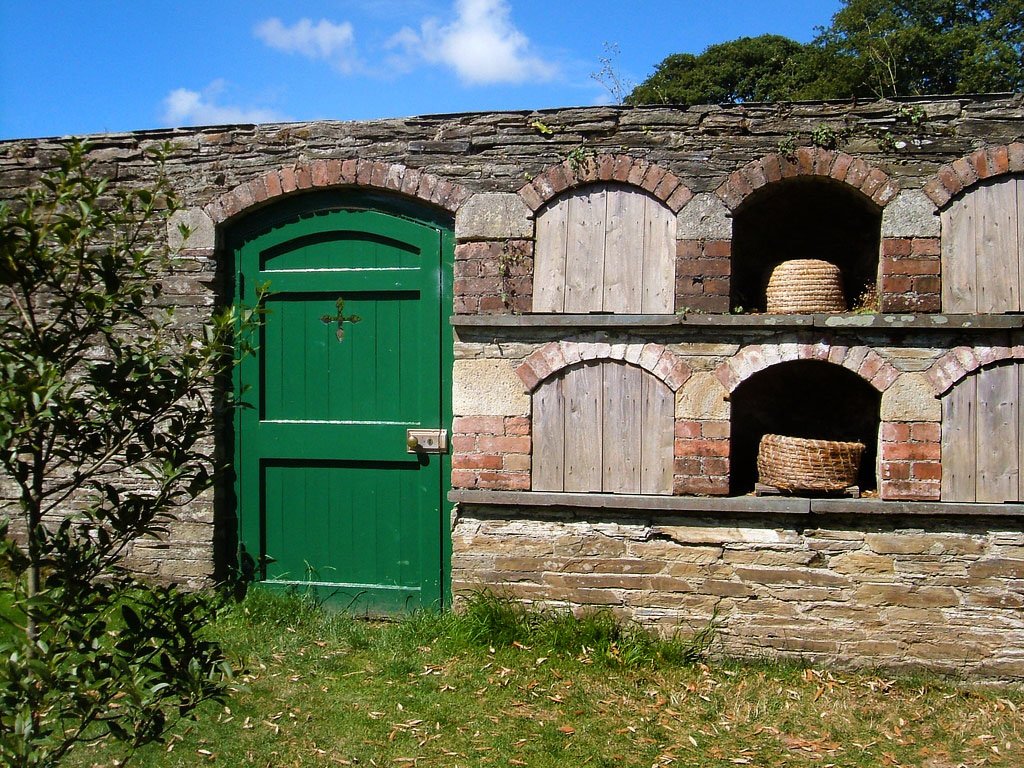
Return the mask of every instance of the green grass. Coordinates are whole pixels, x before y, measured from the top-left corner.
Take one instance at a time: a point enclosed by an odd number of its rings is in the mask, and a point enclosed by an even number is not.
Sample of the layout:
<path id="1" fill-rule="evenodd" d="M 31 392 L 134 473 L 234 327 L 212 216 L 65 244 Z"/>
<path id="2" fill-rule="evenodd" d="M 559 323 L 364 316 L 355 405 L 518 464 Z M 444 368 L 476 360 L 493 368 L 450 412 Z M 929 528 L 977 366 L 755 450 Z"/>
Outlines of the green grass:
<path id="1" fill-rule="evenodd" d="M 236 691 L 227 707 L 207 705 L 196 722 L 182 723 L 167 742 L 134 755 L 133 764 L 153 767 L 212 765 L 247 766 L 616 766 L 925 766 L 932 768 L 990 765 L 1020 766 L 1024 752 L 1024 693 L 1018 688 L 972 688 L 936 679 L 834 671 L 777 663 L 706 663 L 699 660 L 708 637 L 659 641 L 600 612 L 581 620 L 529 612 L 507 601 L 478 595 L 463 615 L 418 614 L 396 623 L 372 623 L 322 611 L 311 601 L 254 593 L 210 628 L 224 641 L 240 670 Z M 70 765 L 113 766 L 121 754 L 110 745 L 77 752 Z"/>

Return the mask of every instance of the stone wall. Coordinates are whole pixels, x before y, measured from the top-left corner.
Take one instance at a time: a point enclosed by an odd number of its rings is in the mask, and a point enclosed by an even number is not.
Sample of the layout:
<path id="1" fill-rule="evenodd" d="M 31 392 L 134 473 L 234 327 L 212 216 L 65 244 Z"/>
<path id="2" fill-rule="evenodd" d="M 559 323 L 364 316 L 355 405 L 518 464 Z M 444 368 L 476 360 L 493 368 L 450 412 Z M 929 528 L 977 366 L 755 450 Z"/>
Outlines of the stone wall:
<path id="1" fill-rule="evenodd" d="M 428 116 L 380 121 L 228 126 L 104 135 L 90 138 L 96 170 L 123 185 L 153 177 L 147 151 L 170 141 L 167 171 L 184 204 L 167 233 L 184 258 L 181 269 L 163 277 L 165 300 L 180 306 L 180 322 L 198 327 L 225 295 L 224 235 L 239 217 L 310 191 L 354 186 L 415 199 L 450 215 L 454 228 L 453 520 L 452 589 L 504 588 L 525 599 L 573 608 L 607 605 L 632 618 L 669 629 L 719 622 L 722 651 L 742 654 L 785 653 L 864 664 L 924 666 L 1024 678 L 1024 629 L 1020 617 L 1024 580 L 1020 505 L 985 506 L 940 504 L 942 394 L 981 365 L 1024 358 L 1024 325 L 1018 317 L 941 316 L 941 235 L 938 211 L 966 189 L 1024 171 L 1024 96 L 926 98 L 895 102 L 577 109 Z M 675 396 L 673 496 L 539 495 L 531 490 L 531 392 L 538 382 L 580 359 L 638 364 L 669 385 Z M 825 362 L 863 383 L 877 397 L 876 498 L 853 501 L 737 497 L 734 399 L 758 373 L 799 360 Z M 632 185 L 661 202 L 676 216 L 674 316 L 532 316 L 536 216 L 561 194 L 599 181 Z M 785 317 L 734 313 L 735 221 L 767 192 L 808 183 L 839 192 L 879 216 L 877 285 L 881 314 Z M 213 494 L 186 511 L 166 542 L 141 544 L 135 560 L 147 574 L 198 585 L 213 576 L 217 541 L 230 541 L 232 512 Z M 61 157 L 63 139 L 0 141 L 0 200 L 31 184 Z M 177 223 L 188 223 L 194 234 L 181 243 Z M 811 135 L 836 137 L 829 146 L 815 146 Z"/>
<path id="2" fill-rule="evenodd" d="M 453 569 L 455 592 L 488 584 L 515 598 L 552 607 L 597 606 L 666 631 L 694 632 L 712 623 L 717 628 L 715 651 L 723 654 L 760 657 L 780 652 L 809 661 L 888 667 L 920 667 L 960 675 L 1019 678 L 1024 674 L 1024 594 L 1024 543 L 1018 521 L 980 518 L 971 522 L 893 515 L 871 518 L 830 514 L 786 515 L 733 512 L 678 514 L 543 507 L 530 509 L 468 506 L 462 510 L 455 531 Z"/>

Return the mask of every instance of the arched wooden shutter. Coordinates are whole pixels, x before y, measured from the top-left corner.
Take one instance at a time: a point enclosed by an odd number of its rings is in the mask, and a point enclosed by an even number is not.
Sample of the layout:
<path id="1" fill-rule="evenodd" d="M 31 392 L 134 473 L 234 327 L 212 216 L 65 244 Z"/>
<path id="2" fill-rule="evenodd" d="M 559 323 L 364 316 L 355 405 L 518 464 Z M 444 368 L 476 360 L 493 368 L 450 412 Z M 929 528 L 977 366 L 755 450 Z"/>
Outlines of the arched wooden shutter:
<path id="1" fill-rule="evenodd" d="M 665 204 L 642 190 L 619 184 L 595 184 L 567 192 L 550 203 L 538 214 L 534 277 L 533 311 L 538 312 L 588 313 L 595 312 L 671 314 L 674 310 L 675 216 Z"/>
<path id="2" fill-rule="evenodd" d="M 617 361 L 590 361 L 572 366 L 541 384 L 533 395 L 533 449 L 532 490 L 621 493 L 668 494 L 672 493 L 674 395 L 666 384 L 643 369 Z"/>
<path id="3" fill-rule="evenodd" d="M 1024 367 L 1017 362 L 982 369 L 958 382 L 942 399 L 942 501 L 977 502 L 1003 502 L 1024 500 L 1024 479 L 1020 471 L 1024 445 Z"/>
<path id="4" fill-rule="evenodd" d="M 950 204 L 941 214 L 942 266 L 942 310 L 949 313 L 989 313 L 1020 312 L 1024 306 L 1024 176 L 1016 175 L 982 183 L 970 189 Z"/>

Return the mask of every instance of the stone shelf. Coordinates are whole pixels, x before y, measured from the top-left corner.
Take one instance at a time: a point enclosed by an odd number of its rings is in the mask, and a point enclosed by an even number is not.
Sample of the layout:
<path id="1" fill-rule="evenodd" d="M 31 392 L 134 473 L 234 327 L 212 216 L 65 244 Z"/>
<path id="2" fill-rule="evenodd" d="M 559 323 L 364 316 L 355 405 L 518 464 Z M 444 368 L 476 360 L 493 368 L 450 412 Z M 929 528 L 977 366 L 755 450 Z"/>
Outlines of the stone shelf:
<path id="1" fill-rule="evenodd" d="M 613 314 L 596 313 L 590 314 L 456 315 L 450 317 L 450 324 L 455 327 L 530 328 L 656 328 L 687 327 L 733 329 L 740 328 L 798 328 L 848 329 L 964 331 L 977 330 L 1012 330 L 1024 328 L 1024 315 L 916 314 L 887 313 L 869 314 L 739 314 L 735 315 L 715 314 Z"/>
<path id="2" fill-rule="evenodd" d="M 786 515 L 878 516 L 975 517 L 1024 517 L 1024 504 L 962 503 L 891 501 L 864 498 L 858 499 L 742 496 L 725 497 L 670 496 L 461 489 L 452 489 L 448 495 L 449 501 L 477 505 L 588 508 L 651 512 L 668 512 L 680 514 L 743 513 Z"/>

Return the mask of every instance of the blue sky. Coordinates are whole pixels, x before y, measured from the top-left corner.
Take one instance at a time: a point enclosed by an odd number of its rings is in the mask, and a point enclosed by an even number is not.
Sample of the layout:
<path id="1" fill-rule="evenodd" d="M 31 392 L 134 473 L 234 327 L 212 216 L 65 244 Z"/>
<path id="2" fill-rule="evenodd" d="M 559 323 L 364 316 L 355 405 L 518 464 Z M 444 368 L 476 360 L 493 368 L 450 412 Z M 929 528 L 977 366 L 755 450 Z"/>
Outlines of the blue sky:
<path id="1" fill-rule="evenodd" d="M 0 0 L 0 139 L 68 135 L 189 125 L 322 119 L 352 120 L 466 111 L 540 108 L 608 103 L 610 93 L 590 76 L 599 70 L 606 43 L 618 47 L 613 69 L 627 84 L 642 82 L 665 56 L 677 52 L 699 53 L 709 45 L 747 35 L 777 33 L 808 42 L 841 6 L 839 0 L 692 0 L 639 2 L 594 0 L 295 0 L 291 2 L 206 0 Z"/>

